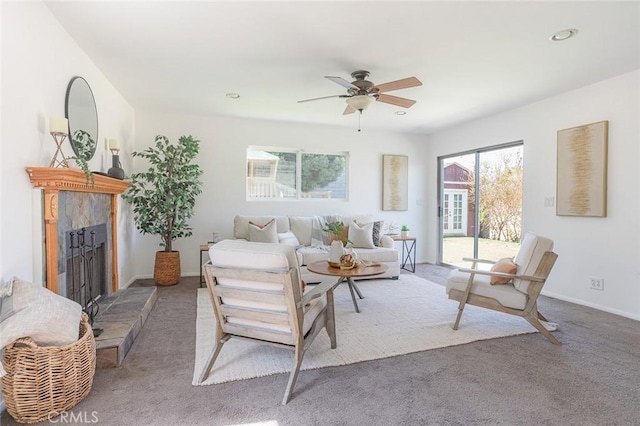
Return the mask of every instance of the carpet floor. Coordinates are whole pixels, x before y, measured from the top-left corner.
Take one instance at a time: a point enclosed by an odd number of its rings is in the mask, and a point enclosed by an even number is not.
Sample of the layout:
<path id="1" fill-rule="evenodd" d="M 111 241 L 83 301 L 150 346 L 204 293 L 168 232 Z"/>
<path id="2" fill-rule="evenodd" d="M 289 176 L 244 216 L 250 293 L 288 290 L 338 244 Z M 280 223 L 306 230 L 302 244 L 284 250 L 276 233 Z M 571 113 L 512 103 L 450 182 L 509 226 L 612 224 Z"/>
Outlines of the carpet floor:
<path id="1" fill-rule="evenodd" d="M 366 280 L 358 284 L 365 298 L 359 301 L 361 313 L 356 313 L 346 285 L 339 286 L 335 291 L 336 333 L 339 347 L 332 349 L 326 331 L 321 332 L 305 354 L 300 370 L 307 370 L 330 366 L 344 365 L 488 339 L 532 332 L 536 331 L 529 323 L 517 317 L 472 306 L 465 307 L 464 318 L 467 325 L 456 332 L 451 328 L 457 313 L 457 303 L 448 301 L 443 287 L 412 275 L 403 275 L 397 280 Z M 232 339 L 225 344 L 209 376 L 202 384 L 207 385 L 292 371 L 293 352 L 287 349 L 236 339 Z M 196 343 L 193 385 L 197 385 L 197 378 L 214 346 L 215 319 L 207 289 L 199 289 L 197 299 Z"/>
<path id="2" fill-rule="evenodd" d="M 640 425 L 640 327 L 637 321 L 582 306 L 545 297 L 538 298 L 540 312 L 560 326 L 554 334 L 562 343 L 562 347 L 553 345 L 537 332 L 475 342 L 347 365 L 308 370 L 300 374 L 291 401 L 285 406 L 279 405 L 289 374 L 279 374 L 206 386 L 193 386 L 196 310 L 196 298 L 199 285 L 197 276 L 183 278 L 178 285 L 158 288 L 158 301 L 121 367 L 96 370 L 91 393 L 70 412 L 90 424 L 96 417 L 99 425 L 215 425 L 322 426 L 345 425 L 389 426 L 396 425 L 544 425 L 557 426 Z M 442 285 L 448 272 L 447 268 L 419 263 L 415 274 Z M 4 411 L 0 419 L 2 426 L 18 424 Z M 463 316 L 460 332 L 472 324 Z M 152 280 L 139 280 L 135 285 L 153 285 Z M 67 415 L 67 421 L 55 420 L 58 424 L 74 424 Z M 447 300 L 454 310 L 456 303 Z"/>

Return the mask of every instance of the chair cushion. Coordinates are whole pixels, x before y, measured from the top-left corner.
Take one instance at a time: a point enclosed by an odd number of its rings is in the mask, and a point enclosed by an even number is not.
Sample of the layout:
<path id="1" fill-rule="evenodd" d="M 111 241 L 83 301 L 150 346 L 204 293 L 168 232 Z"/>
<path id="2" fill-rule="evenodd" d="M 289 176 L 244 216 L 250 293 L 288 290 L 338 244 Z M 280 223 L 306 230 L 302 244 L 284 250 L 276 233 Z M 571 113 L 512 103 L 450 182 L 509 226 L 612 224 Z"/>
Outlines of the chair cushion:
<path id="1" fill-rule="evenodd" d="M 291 267 L 298 268 L 298 264 L 294 249 L 290 246 L 282 244 L 251 242 L 240 240 L 224 240 L 210 247 L 209 252 L 210 259 L 213 266 L 232 268 L 239 268 L 270 271 L 275 272 L 287 272 Z"/>
<path id="2" fill-rule="evenodd" d="M 518 268 L 518 265 L 514 263 L 511 258 L 504 258 L 499 260 L 491 267 L 490 271 L 511 274 L 515 274 Z M 490 284 L 493 285 L 508 284 L 511 280 L 510 278 L 493 276 L 490 279 Z"/>
<path id="3" fill-rule="evenodd" d="M 516 309 L 524 309 L 528 297 L 523 293 L 519 291 L 511 284 L 496 286 L 491 286 L 489 275 L 475 275 L 471 289 L 471 293 L 476 295 L 483 296 L 495 299 L 504 306 Z M 466 291 L 466 289 L 470 274 L 455 269 L 451 271 L 447 279 L 446 290 L 447 295 L 453 289 L 461 291 Z"/>
<path id="4" fill-rule="evenodd" d="M 551 239 L 539 236 L 528 232 L 523 239 L 518 253 L 513 262 L 518 265 L 517 275 L 534 275 L 543 256 L 546 251 L 552 251 L 554 243 Z M 513 283 L 515 288 L 524 293 L 527 293 L 530 282 L 525 280 L 515 279 Z"/>

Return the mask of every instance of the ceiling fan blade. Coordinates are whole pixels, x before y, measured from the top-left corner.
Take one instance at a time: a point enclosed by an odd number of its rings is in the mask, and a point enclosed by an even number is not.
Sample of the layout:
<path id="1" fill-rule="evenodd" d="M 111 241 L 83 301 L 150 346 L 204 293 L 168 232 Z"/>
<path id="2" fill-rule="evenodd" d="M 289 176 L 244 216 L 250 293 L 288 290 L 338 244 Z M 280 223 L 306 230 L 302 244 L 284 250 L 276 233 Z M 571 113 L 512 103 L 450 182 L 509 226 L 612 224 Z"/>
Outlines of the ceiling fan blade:
<path id="1" fill-rule="evenodd" d="M 301 103 L 318 100 L 330 98 L 343 97 L 348 97 L 348 95 L 332 95 L 328 96 L 321 97 L 306 99 L 297 101 L 297 103 Z"/>
<path id="2" fill-rule="evenodd" d="M 410 77 L 403 79 L 381 84 L 373 87 L 378 89 L 379 93 L 397 90 L 412 87 L 421 86 L 422 82 L 415 77 Z"/>
<path id="3" fill-rule="evenodd" d="M 347 105 L 346 109 L 344 110 L 343 115 L 351 114 L 356 112 L 355 108 L 354 110 L 350 105 Z"/>
<path id="4" fill-rule="evenodd" d="M 350 89 L 359 90 L 359 88 L 348 81 L 340 77 L 330 76 L 325 76 L 325 78 L 338 84 L 345 88 Z"/>
<path id="5" fill-rule="evenodd" d="M 413 106 L 417 102 L 414 100 L 385 94 L 381 94 L 376 97 L 378 101 L 398 106 L 406 108 Z"/>

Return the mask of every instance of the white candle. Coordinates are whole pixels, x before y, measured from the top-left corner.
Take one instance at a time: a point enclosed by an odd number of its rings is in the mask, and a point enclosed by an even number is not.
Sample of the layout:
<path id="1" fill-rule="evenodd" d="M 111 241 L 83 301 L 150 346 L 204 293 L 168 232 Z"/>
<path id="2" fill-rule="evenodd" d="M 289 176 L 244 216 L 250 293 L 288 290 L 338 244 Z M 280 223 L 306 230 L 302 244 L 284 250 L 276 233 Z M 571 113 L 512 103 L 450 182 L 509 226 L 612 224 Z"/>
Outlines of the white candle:
<path id="1" fill-rule="evenodd" d="M 50 127 L 50 133 L 59 133 L 68 134 L 68 122 L 67 118 L 61 117 L 50 117 L 49 121 Z"/>
<path id="2" fill-rule="evenodd" d="M 108 140 L 109 150 L 119 150 L 119 143 L 118 139 L 110 139 Z"/>

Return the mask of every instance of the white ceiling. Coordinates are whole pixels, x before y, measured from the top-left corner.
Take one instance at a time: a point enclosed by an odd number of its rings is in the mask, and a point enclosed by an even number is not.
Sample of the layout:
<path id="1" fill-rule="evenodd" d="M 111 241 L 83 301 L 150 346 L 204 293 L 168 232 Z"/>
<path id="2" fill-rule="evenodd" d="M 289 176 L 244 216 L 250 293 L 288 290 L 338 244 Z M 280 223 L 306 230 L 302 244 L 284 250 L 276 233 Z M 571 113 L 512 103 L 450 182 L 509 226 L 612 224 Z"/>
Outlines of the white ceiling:
<path id="1" fill-rule="evenodd" d="M 423 86 L 388 93 L 417 100 L 404 117 L 393 114 L 401 108 L 377 102 L 362 114 L 362 128 L 426 134 L 454 124 L 506 110 L 640 68 L 640 2 L 564 2 L 455 2 L 385 1 L 379 2 L 297 1 L 219 2 L 97 1 L 77 2 L 53 1 L 46 4 L 69 33 L 134 108 L 206 115 L 210 114 L 357 127 L 357 114 L 343 116 L 344 99 L 334 98 L 299 104 L 297 100 L 346 93 L 344 88 L 322 77 L 329 74 L 351 80 L 350 72 L 359 69 L 371 71 L 370 80 L 378 84 L 411 76 L 421 79 Z M 579 35 L 564 42 L 548 41 L 553 32 L 576 27 Z M 230 91 L 242 95 L 235 101 L 224 96 Z"/>

